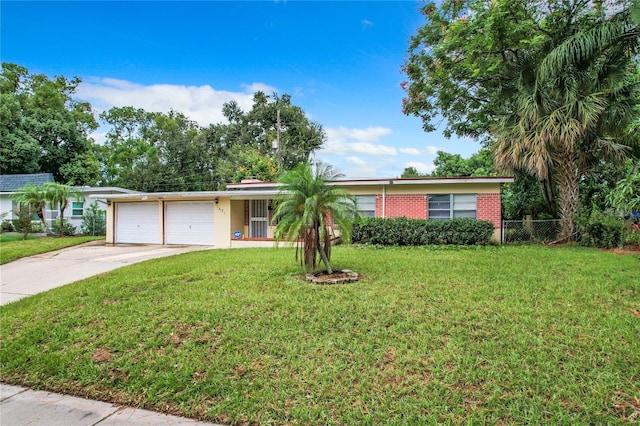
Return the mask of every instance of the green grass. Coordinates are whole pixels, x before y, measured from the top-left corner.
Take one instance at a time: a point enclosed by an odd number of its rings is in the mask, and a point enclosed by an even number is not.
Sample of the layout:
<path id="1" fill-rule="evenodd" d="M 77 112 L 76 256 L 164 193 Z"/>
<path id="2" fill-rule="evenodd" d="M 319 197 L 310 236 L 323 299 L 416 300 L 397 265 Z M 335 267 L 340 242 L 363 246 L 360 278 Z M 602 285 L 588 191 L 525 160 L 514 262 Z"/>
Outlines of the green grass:
<path id="1" fill-rule="evenodd" d="M 294 251 L 288 248 L 202 251 L 141 263 L 0 307 L 0 377 L 4 382 L 87 397 L 228 424 L 579 424 L 627 424 L 640 416 L 640 259 L 635 255 L 618 255 L 591 249 L 531 247 L 426 248 L 375 248 L 337 247 L 334 252 L 335 267 L 353 269 L 364 274 L 363 281 L 352 285 L 315 286 L 304 283 L 294 262 Z"/>
<path id="2" fill-rule="evenodd" d="M 23 234 L 19 234 L 11 233 L 13 234 L 0 233 L 0 243 L 4 243 L 24 240 Z M 37 237 L 33 235 L 28 234 L 26 239 L 36 239 Z"/>
<path id="3" fill-rule="evenodd" d="M 86 242 L 104 239 L 104 237 L 81 236 L 79 237 L 54 237 L 22 239 L 22 235 L 8 235 L 0 234 L 0 264 L 4 264 L 22 258 L 81 244 Z"/>

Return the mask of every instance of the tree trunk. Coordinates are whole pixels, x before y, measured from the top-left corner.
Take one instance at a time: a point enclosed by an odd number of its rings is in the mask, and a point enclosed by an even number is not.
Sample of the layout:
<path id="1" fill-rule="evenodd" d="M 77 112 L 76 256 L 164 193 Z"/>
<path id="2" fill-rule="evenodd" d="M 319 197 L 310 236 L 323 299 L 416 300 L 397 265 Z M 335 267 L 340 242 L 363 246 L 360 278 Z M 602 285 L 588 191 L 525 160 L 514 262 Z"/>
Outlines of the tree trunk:
<path id="1" fill-rule="evenodd" d="M 569 241 L 573 241 L 575 236 L 575 225 L 574 218 L 577 212 L 578 206 L 579 182 L 578 169 L 575 154 L 562 153 L 557 156 L 561 161 L 557 162 L 557 167 L 555 171 L 555 175 L 559 198 L 560 226 L 560 232 L 559 239 Z"/>
<path id="2" fill-rule="evenodd" d="M 551 179 L 541 179 L 540 182 L 542 190 L 543 198 L 545 202 L 547 213 L 551 214 L 553 217 L 557 217 L 558 210 L 557 208 L 555 191 L 554 190 Z"/>
<path id="3" fill-rule="evenodd" d="M 317 236 L 317 248 L 325 267 L 328 274 L 332 274 L 333 272 L 329 259 L 327 255 L 327 252 L 324 246 L 324 245 L 320 244 L 320 233 L 318 229 Z M 325 243 L 326 245 L 326 237 L 325 239 Z"/>
<path id="4" fill-rule="evenodd" d="M 303 249 L 304 251 L 304 267 L 308 272 L 312 272 L 315 268 L 316 260 L 317 240 L 316 231 L 317 227 L 312 226 L 307 228 L 305 232 L 304 245 Z"/>

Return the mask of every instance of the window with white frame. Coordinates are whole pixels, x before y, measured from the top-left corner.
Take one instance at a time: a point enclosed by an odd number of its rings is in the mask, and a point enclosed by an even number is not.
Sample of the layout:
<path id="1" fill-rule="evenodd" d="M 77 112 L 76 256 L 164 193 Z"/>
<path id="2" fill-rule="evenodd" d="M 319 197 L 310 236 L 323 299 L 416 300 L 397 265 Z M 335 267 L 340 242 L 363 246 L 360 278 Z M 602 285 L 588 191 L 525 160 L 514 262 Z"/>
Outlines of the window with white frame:
<path id="1" fill-rule="evenodd" d="M 428 197 L 428 219 L 443 220 L 455 218 L 476 218 L 477 202 L 477 194 L 430 194 Z"/>
<path id="2" fill-rule="evenodd" d="M 359 214 L 363 217 L 367 218 L 376 216 L 376 195 L 355 195 L 356 203 L 356 207 Z"/>
<path id="3" fill-rule="evenodd" d="M 83 214 L 84 202 L 79 201 L 75 201 L 73 202 L 72 203 L 72 216 L 83 216 Z"/>

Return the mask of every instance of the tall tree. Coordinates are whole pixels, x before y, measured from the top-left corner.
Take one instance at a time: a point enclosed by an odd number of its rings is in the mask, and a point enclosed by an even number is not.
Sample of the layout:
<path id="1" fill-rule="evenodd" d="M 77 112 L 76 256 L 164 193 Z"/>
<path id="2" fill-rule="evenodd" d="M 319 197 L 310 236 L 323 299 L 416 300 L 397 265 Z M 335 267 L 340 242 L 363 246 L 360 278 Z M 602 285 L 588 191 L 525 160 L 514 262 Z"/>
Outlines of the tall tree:
<path id="1" fill-rule="evenodd" d="M 205 190 L 216 189 L 202 183 L 205 178 L 200 167 L 201 162 L 207 160 L 201 155 L 200 148 L 202 140 L 199 136 L 200 128 L 183 114 L 175 111 L 164 113 L 149 112 L 131 107 L 115 107 L 101 114 L 100 118 L 110 126 L 105 144 L 100 151 L 103 169 L 102 184 L 122 186 L 130 189 L 153 192 L 164 191 Z"/>
<path id="2" fill-rule="evenodd" d="M 638 29 L 630 26 L 628 10 L 606 17 L 596 15 L 586 23 L 580 22 L 573 34 L 547 52 L 526 57 L 522 60 L 512 85 L 514 92 L 513 113 L 502 118 L 494 128 L 496 162 L 505 168 L 520 167 L 541 179 L 555 184 L 561 221 L 560 238 L 570 239 L 575 231 L 574 218 L 578 210 L 580 180 L 597 164 L 600 158 L 620 164 L 631 152 L 630 146 L 638 143 L 637 135 L 630 136 L 626 131 L 640 112 L 640 80 L 636 72 L 629 72 L 630 68 L 635 66 L 632 55 L 638 48 Z"/>
<path id="3" fill-rule="evenodd" d="M 563 223 L 563 236 L 569 237 L 573 230 L 572 223 L 577 204 L 579 179 L 598 158 L 621 160 L 625 145 L 636 143 L 637 135 L 625 131 L 638 115 L 637 74 L 638 29 L 629 20 L 629 1 L 587 2 L 579 0 L 527 2 L 523 0 L 445 1 L 439 7 L 432 3 L 423 8 L 427 23 L 412 40 L 405 68 L 410 82 L 404 85 L 407 92 L 404 112 L 422 117 L 426 130 L 432 130 L 439 114 L 448 121 L 445 133 L 498 141 L 496 147 L 498 165 L 525 170 L 540 179 L 549 204 L 553 206 L 556 194 Z"/>
<path id="4" fill-rule="evenodd" d="M 280 96 L 276 94 L 269 96 L 260 91 L 255 93 L 251 110 L 244 113 L 234 101 L 224 105 L 223 112 L 230 124 L 223 126 L 225 130 L 225 139 L 227 146 L 238 145 L 271 158 L 279 165 L 280 171 L 292 169 L 299 164 L 308 162 L 311 153 L 321 147 L 326 137 L 321 125 L 310 120 L 306 116 L 301 107 L 291 104 L 291 96 L 287 94 Z M 237 163 L 233 157 L 225 159 L 232 164 Z"/>
<path id="5" fill-rule="evenodd" d="M 10 63 L 3 63 L 0 78 L 0 94 L 1 98 L 0 115 L 0 169 L 4 174 L 48 172 L 53 173 L 56 181 L 81 185 L 94 184 L 97 179 L 95 161 L 92 155 L 93 142 L 89 137 L 89 133 L 98 127 L 89 103 L 79 101 L 73 97 L 81 80 L 77 77 L 70 79 L 60 76 L 51 79 L 42 74 L 30 74 L 26 68 Z"/>
<path id="6" fill-rule="evenodd" d="M 329 166 L 318 162 L 314 170 L 309 163 L 304 163 L 283 174 L 279 180 L 281 190 L 276 200 L 273 221 L 276 225 L 275 234 L 276 242 L 285 239 L 296 243 L 296 259 L 298 259 L 301 243 L 304 251 L 300 257 L 301 265 L 308 271 L 312 271 L 316 268 L 318 254 L 328 273 L 332 273 L 333 269 L 330 263 L 331 251 L 331 236 L 328 220 L 339 226 L 341 239 L 349 241 L 353 223 L 357 215 L 355 200 L 347 191 L 328 182 L 342 177 Z"/>

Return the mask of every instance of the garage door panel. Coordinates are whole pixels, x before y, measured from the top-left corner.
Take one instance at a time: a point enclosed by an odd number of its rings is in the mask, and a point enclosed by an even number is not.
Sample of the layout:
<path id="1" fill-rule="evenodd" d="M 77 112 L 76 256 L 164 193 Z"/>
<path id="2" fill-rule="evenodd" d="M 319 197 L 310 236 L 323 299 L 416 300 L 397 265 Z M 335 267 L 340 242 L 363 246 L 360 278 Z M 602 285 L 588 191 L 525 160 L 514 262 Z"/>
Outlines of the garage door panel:
<path id="1" fill-rule="evenodd" d="M 116 206 L 116 243 L 151 244 L 162 244 L 159 228 L 160 221 L 159 210 L 157 203 L 144 203 L 118 203 Z"/>
<path id="2" fill-rule="evenodd" d="M 165 216 L 165 240 L 166 244 L 182 244 L 205 245 L 213 245 L 214 230 L 213 217 L 213 202 L 167 202 Z"/>

